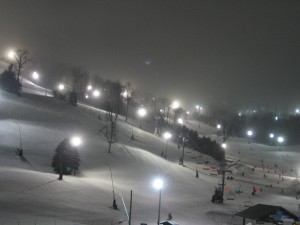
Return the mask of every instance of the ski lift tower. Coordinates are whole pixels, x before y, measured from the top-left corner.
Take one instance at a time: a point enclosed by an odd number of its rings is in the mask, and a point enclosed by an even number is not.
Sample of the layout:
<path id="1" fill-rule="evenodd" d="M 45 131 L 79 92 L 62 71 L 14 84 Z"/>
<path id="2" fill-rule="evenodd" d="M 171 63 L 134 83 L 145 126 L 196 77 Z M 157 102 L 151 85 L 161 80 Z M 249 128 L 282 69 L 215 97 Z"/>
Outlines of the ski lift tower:
<path id="1" fill-rule="evenodd" d="M 221 192 L 221 196 L 220 203 L 223 203 L 224 198 L 224 194 L 225 178 L 225 174 L 228 173 L 232 173 L 232 171 L 225 169 L 219 169 L 218 172 L 222 175 L 222 179 Z"/>

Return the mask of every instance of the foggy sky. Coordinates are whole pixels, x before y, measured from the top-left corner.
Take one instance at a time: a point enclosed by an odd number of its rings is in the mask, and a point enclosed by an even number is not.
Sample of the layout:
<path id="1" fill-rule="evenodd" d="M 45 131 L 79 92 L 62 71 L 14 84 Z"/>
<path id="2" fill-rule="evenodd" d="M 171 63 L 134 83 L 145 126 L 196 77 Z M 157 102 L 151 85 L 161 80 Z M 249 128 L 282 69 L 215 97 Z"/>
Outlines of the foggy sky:
<path id="1" fill-rule="evenodd" d="M 29 69 L 38 70 L 41 76 L 51 77 L 55 71 L 54 67 L 63 64 L 70 66 L 81 66 L 92 74 L 96 74 L 104 78 L 118 79 L 124 82 L 130 81 L 135 88 L 144 90 L 158 96 L 165 96 L 182 101 L 186 107 L 191 107 L 195 104 L 224 103 L 240 107 L 253 107 L 265 105 L 270 107 L 295 106 L 300 105 L 299 95 L 300 43 L 300 1 L 278 0 L 221 1 L 157 0 L 121 0 L 117 1 L 109 0 L 0 0 L 0 55 L 4 56 L 9 48 L 25 48 L 29 50 L 34 60 Z"/>

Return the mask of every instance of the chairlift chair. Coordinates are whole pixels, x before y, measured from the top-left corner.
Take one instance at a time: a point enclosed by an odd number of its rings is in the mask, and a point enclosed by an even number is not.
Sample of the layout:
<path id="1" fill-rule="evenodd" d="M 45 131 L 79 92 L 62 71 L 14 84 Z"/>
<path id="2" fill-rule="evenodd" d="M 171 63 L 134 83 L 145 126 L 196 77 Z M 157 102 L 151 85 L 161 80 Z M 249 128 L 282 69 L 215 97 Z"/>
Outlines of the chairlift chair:
<path id="1" fill-rule="evenodd" d="M 239 193 L 237 194 L 242 193 L 243 193 L 243 188 L 240 186 L 239 186 L 235 188 L 235 193 Z"/>
<path id="2" fill-rule="evenodd" d="M 226 195 L 226 199 L 229 200 L 234 200 L 235 199 L 235 195 L 234 192 L 230 192 Z"/>

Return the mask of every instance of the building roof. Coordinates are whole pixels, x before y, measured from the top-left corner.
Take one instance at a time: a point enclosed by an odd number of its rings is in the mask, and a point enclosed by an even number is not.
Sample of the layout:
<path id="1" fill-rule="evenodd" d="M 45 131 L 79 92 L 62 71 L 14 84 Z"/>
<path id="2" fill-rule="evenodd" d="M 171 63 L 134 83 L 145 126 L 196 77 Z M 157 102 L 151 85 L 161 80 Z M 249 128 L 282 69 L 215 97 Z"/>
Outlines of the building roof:
<path id="1" fill-rule="evenodd" d="M 164 221 L 160 222 L 160 224 L 167 225 L 180 225 L 178 224 L 174 221 L 170 220 L 166 220 L 168 221 Z"/>
<path id="2" fill-rule="evenodd" d="M 286 218 L 290 218 L 296 220 L 294 221 L 298 221 L 298 217 L 280 206 L 276 206 L 260 204 L 248 208 L 235 214 L 237 216 L 253 220 L 256 220 L 268 222 L 275 222 L 282 221 L 282 219 Z"/>

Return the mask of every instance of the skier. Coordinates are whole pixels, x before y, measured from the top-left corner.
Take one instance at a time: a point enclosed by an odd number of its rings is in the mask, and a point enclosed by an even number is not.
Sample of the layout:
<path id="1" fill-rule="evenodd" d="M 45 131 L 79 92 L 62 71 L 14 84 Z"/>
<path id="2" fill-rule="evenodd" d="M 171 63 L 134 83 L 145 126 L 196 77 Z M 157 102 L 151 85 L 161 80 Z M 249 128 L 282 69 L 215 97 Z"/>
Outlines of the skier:
<path id="1" fill-rule="evenodd" d="M 254 185 L 253 188 L 252 195 L 255 195 L 256 191 L 256 189 Z"/>

